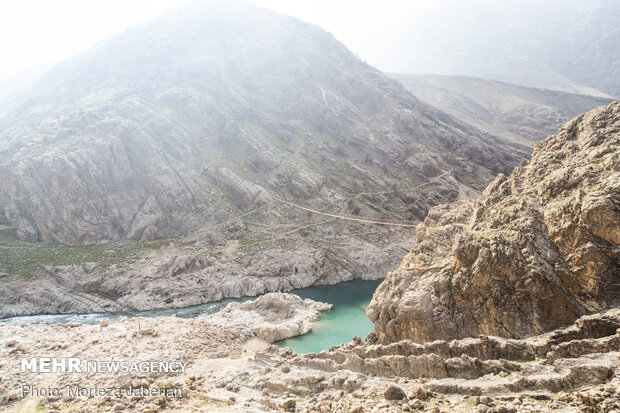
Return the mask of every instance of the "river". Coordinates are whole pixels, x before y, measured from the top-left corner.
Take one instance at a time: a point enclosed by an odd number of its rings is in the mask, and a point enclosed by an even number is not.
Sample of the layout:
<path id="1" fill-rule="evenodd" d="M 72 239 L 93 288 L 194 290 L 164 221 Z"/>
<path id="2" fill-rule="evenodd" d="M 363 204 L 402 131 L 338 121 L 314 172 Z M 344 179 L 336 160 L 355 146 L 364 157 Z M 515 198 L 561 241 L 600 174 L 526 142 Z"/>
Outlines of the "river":
<path id="1" fill-rule="evenodd" d="M 349 342 L 355 334 L 363 338 L 372 330 L 373 325 L 366 315 L 365 310 L 380 281 L 355 280 L 328 286 L 316 286 L 289 291 L 304 298 L 331 303 L 335 306 L 331 311 L 322 313 L 319 319 L 313 323 L 313 328 L 310 333 L 276 343 L 276 345 L 289 347 L 298 353 L 320 352 L 338 344 Z M 163 310 L 88 314 L 82 315 L 75 314 L 47 315 L 16 317 L 0 320 L 0 325 L 10 323 L 30 323 L 34 322 L 57 323 L 78 322 L 88 324 L 95 324 L 103 319 L 114 320 L 122 316 L 130 317 L 139 317 L 176 316 L 186 318 L 196 317 L 202 314 L 211 314 L 218 311 L 232 301 L 247 301 L 255 297 L 244 297 L 237 299 L 225 299 L 220 301 L 188 307 Z"/>

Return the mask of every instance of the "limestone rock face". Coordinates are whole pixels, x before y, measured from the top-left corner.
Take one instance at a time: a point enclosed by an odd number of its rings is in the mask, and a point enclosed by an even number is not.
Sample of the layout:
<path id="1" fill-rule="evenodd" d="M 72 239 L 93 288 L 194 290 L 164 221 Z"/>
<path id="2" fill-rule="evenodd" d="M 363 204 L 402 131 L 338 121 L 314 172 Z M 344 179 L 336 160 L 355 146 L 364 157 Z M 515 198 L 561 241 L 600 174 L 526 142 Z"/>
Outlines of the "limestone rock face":
<path id="1" fill-rule="evenodd" d="M 587 312 L 597 311 L 620 302 L 620 101 L 595 109 L 570 121 L 559 133 L 537 144 L 530 163 L 524 162 L 509 176 L 501 174 L 486 188 L 479 199 L 434 207 L 417 229 L 417 245 L 404 259 L 399 269 L 389 274 L 375 294 L 367 312 L 375 324 L 375 331 L 380 342 L 387 343 L 404 339 L 422 342 L 438 339 L 462 338 L 484 334 L 515 338 L 532 335 L 568 324 Z"/>
<path id="2" fill-rule="evenodd" d="M 318 302 L 310 299 L 304 299 L 294 294 L 272 292 L 261 296 L 254 300 L 242 303 L 234 302 L 229 304 L 219 312 L 205 317 L 208 322 L 230 329 L 242 336 L 250 332 L 270 343 L 307 333 L 312 329 L 311 322 L 318 318 L 320 311 L 329 311 L 333 306 L 327 303 Z"/>

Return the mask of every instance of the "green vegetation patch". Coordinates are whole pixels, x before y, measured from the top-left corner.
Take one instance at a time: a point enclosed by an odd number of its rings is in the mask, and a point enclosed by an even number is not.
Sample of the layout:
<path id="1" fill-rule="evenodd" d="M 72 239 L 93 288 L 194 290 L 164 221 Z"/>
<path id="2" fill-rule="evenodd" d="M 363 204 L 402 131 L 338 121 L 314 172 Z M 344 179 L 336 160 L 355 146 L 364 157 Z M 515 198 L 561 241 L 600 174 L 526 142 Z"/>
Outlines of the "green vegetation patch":
<path id="1" fill-rule="evenodd" d="M 44 266 L 53 266 L 76 265 L 87 263 L 97 263 L 97 267 L 107 267 L 113 264 L 124 262 L 133 257 L 137 257 L 140 252 L 148 248 L 145 244 L 135 240 L 120 240 L 98 245 L 70 246 L 46 243 L 30 243 L 18 240 L 14 228 L 5 228 L 0 230 L 0 272 L 6 274 L 10 277 L 32 278 L 45 274 Z"/>

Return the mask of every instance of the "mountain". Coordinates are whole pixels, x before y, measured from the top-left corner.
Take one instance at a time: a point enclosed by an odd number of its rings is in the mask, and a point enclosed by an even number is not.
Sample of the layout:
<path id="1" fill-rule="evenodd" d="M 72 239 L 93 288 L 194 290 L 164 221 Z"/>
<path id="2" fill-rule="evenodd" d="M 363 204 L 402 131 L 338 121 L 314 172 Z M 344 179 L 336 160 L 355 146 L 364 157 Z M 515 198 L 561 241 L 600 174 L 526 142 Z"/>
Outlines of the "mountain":
<path id="1" fill-rule="evenodd" d="M 486 188 L 479 199 L 434 207 L 417 229 L 415 247 L 404 259 L 399 269 L 389 274 L 376 292 L 366 314 L 374 321 L 377 338 L 383 343 L 406 339 L 418 342 L 476 336 L 480 334 L 517 338 L 538 334 L 570 323 L 582 315 L 620 304 L 620 115 L 620 101 L 595 109 L 570 121 L 561 131 L 536 145 L 530 163 L 524 161 L 509 177 L 501 174 Z"/>
<path id="2" fill-rule="evenodd" d="M 481 181 L 514 162 L 496 141 L 424 105 L 378 71 L 357 60 L 343 45 L 321 29 L 244 3 L 196 3 L 162 19 L 137 28 L 93 50 L 57 66 L 26 94 L 0 139 L 0 193 L 6 200 L 21 200 L 20 211 L 34 222 L 21 231 L 30 238 L 78 245 L 128 237 L 148 239 L 188 233 L 215 212 L 213 191 L 221 193 L 237 207 L 245 210 L 269 200 L 268 190 L 301 199 L 397 188 L 402 181 L 421 182 L 449 170 L 461 182 L 477 167 Z M 416 218 L 411 212 L 402 218 Z"/>
<path id="3" fill-rule="evenodd" d="M 531 88 L 491 80 L 461 76 L 389 74 L 389 76 L 399 81 L 415 96 L 462 121 L 491 134 L 503 138 L 509 143 L 531 147 L 535 143 L 554 133 L 565 123 L 576 116 L 599 106 L 611 103 L 611 99 L 562 92 L 545 89 Z"/>
<path id="4" fill-rule="evenodd" d="M 0 293 L 9 314 L 43 311 L 87 311 L 188 305 L 232 295 L 253 294 L 362 277 L 377 277 L 397 263 L 414 225 L 434 204 L 473 197 L 499 172 L 508 172 L 525 155 L 501 141 L 421 102 L 395 81 L 359 60 L 330 34 L 317 27 L 241 1 L 194 2 L 133 29 L 53 68 L 37 83 L 17 97 L 0 123 L 0 196 L 5 217 L 0 267 L 15 283 L 6 283 Z M 23 289 L 19 277 L 43 277 L 40 286 Z M 393 225 L 378 225 L 366 221 L 390 221 Z"/>
<path id="5" fill-rule="evenodd" d="M 51 68 L 52 64 L 40 64 L 21 71 L 15 74 L 10 75 L 0 76 L 0 120 L 6 115 L 5 111 L 11 104 L 12 99 L 24 89 L 28 87 Z"/>
<path id="6" fill-rule="evenodd" d="M 620 32 L 620 4 L 614 0 L 548 0 L 543 3 L 533 0 L 500 3 L 490 0 L 477 0 L 465 3 L 453 1 L 448 5 L 428 2 L 424 8 L 416 8 L 393 24 L 391 31 L 397 33 L 390 44 L 380 46 L 388 50 L 379 55 L 392 64 L 384 69 L 394 72 L 422 74 L 462 75 L 502 81 L 527 86 L 608 97 L 620 97 Z"/>

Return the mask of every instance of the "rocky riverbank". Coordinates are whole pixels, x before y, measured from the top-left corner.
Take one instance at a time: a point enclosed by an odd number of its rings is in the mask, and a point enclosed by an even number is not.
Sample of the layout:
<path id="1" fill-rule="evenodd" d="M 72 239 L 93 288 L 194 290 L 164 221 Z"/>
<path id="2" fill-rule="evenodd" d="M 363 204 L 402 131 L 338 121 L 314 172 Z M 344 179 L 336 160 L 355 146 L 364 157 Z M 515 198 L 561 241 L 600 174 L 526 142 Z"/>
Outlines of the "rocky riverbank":
<path id="1" fill-rule="evenodd" d="M 266 348 L 275 341 L 306 333 L 311 330 L 311 322 L 317 318 L 320 311 L 329 311 L 332 305 L 301 298 L 292 294 L 268 293 L 255 300 L 243 303 L 231 303 L 218 313 L 195 319 L 182 319 L 171 317 L 120 319 L 114 322 L 103 320 L 97 325 L 86 325 L 78 323 L 52 324 L 4 325 L 0 327 L 0 370 L 2 374 L 2 389 L 0 393 L 0 405 L 9 410 L 17 408 L 48 410 L 53 411 L 61 406 L 75 408 L 104 410 L 108 408 L 134 411 L 157 410 L 162 407 L 162 399 L 155 397 L 124 397 L 129 389 L 175 390 L 170 406 L 184 405 L 196 389 L 194 384 L 188 387 L 183 384 L 196 374 L 203 374 L 209 371 L 220 373 L 248 364 L 256 350 Z M 40 374 L 21 371 L 21 360 L 40 357 L 65 357 L 80 358 L 83 367 L 88 361 L 122 361 L 139 363 L 157 361 L 187 363 L 187 370 L 168 374 L 136 371 L 126 373 L 96 372 Z M 70 389 L 102 389 L 117 398 L 88 397 L 79 400 L 74 398 Z M 61 396 L 32 394 L 42 389 L 59 389 Z M 180 397 L 184 390 L 186 397 Z"/>
<path id="2" fill-rule="evenodd" d="M 357 337 L 353 341 L 316 354 L 301 355 L 275 346 L 256 347 L 257 323 L 246 323 L 248 312 L 256 312 L 282 326 L 296 316 L 313 317 L 320 304 L 270 293 L 261 300 L 232 306 L 221 315 L 196 319 L 161 317 L 153 319 L 124 319 L 99 325 L 55 324 L 4 325 L 0 327 L 0 354 L 2 377 L 1 410 L 8 412 L 28 411 L 71 412 L 101 411 L 162 412 L 218 411 L 225 412 L 259 412 L 280 411 L 353 413 L 419 411 L 434 412 L 610 412 L 620 407 L 620 310 L 612 310 L 580 318 L 573 326 L 526 339 L 518 340 L 489 336 L 452 341 L 437 341 L 421 345 L 405 340 L 386 345 L 378 344 L 373 333 L 364 341 Z M 74 373 L 40 374 L 19 372 L 21 357 L 78 357 L 82 360 L 176 360 L 188 363 L 186 371 L 178 373 L 80 374 Z M 21 395 L 20 387 L 24 383 L 38 389 L 77 386 L 84 388 L 120 389 L 120 396 L 101 397 L 43 396 Z"/>
<path id="3" fill-rule="evenodd" d="M 336 241 L 291 240 L 287 246 L 261 248 L 261 242 L 257 241 L 250 247 L 232 238 L 219 247 L 204 250 L 195 245 L 187 246 L 170 244 L 122 263 L 105 267 L 97 263 L 67 266 L 46 266 L 46 275 L 30 280 L 6 277 L 0 283 L 0 318 L 25 315 L 73 313 L 90 313 L 177 308 L 217 301 L 231 297 L 254 296 L 273 291 L 285 291 L 317 285 L 334 284 L 355 279 L 379 279 L 397 266 L 403 254 L 410 250 L 414 233 L 412 229 L 397 230 L 381 229 L 366 233 L 365 239 L 344 234 Z"/>

